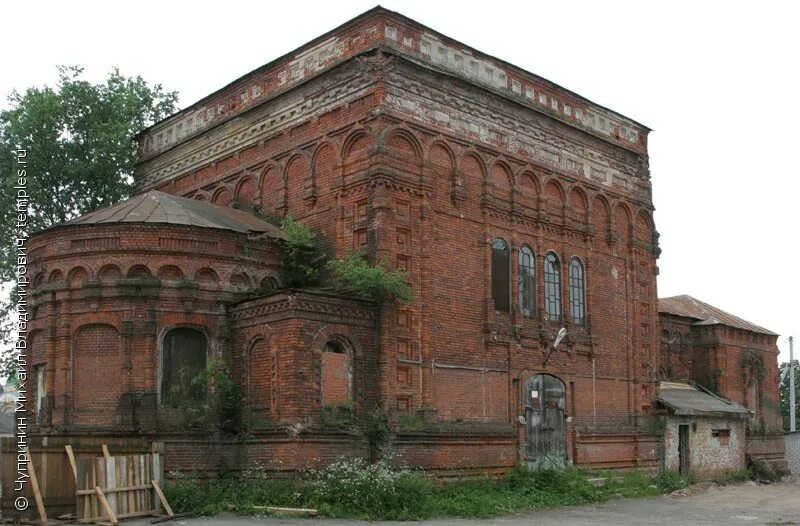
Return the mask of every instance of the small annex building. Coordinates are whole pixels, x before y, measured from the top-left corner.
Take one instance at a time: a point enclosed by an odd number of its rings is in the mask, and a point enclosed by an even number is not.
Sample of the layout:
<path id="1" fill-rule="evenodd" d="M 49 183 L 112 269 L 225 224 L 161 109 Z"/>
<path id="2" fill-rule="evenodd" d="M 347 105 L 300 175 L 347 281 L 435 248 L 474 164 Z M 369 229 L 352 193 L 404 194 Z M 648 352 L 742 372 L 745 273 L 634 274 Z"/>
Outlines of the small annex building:
<path id="1" fill-rule="evenodd" d="M 665 440 L 665 465 L 691 471 L 700 476 L 714 477 L 723 469 L 744 469 L 749 461 L 766 474 L 787 473 L 787 466 L 778 391 L 777 334 L 689 295 L 659 298 L 661 375 L 664 380 L 660 385 L 658 402 L 667 409 Z"/>
<path id="2" fill-rule="evenodd" d="M 664 432 L 664 468 L 675 471 L 685 477 L 691 474 L 704 478 L 710 478 L 729 472 L 743 469 L 746 464 L 746 424 L 750 416 L 749 411 L 741 405 L 718 396 L 703 388 L 681 383 L 661 382 L 657 401 L 666 409 Z"/>

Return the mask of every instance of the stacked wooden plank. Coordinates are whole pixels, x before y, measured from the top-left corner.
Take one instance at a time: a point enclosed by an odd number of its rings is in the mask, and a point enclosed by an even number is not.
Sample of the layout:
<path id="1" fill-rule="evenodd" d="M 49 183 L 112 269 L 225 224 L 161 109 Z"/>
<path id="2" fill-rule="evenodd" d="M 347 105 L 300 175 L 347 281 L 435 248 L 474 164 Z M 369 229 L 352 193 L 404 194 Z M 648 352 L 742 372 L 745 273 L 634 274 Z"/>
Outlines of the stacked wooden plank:
<path id="1" fill-rule="evenodd" d="M 158 454 L 146 454 L 111 457 L 104 448 L 104 457 L 81 459 L 76 462 L 76 517 L 79 523 L 104 523 L 117 524 L 119 519 L 133 517 L 160 515 L 162 507 L 169 516 L 173 514 L 160 488 L 161 472 L 160 458 Z"/>

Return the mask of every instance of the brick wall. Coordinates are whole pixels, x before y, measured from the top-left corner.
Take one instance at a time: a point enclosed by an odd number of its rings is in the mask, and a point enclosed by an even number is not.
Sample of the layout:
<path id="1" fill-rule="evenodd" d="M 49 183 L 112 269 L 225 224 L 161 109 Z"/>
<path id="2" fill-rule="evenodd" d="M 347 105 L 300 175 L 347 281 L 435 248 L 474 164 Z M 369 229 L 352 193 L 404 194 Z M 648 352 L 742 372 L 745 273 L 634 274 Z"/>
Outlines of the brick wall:
<path id="1" fill-rule="evenodd" d="M 210 200 L 220 188 L 238 188 L 255 173 L 261 173 L 259 206 L 267 213 L 294 216 L 323 234 L 323 240 L 338 255 L 359 250 L 409 272 L 415 298 L 409 306 L 386 308 L 382 317 L 379 346 L 385 357 L 379 377 L 382 401 L 389 410 L 404 412 L 433 407 L 446 419 L 513 421 L 520 411 L 512 383 L 519 371 L 543 370 L 544 351 L 561 325 L 543 320 L 542 257 L 552 250 L 561 260 L 561 295 L 569 336 L 565 344 L 573 354 L 553 357 L 547 368 L 559 376 L 571 375 L 580 399 L 570 403 L 580 416 L 631 420 L 635 412 L 648 412 L 658 369 L 653 231 L 649 199 L 634 191 L 635 187 L 609 186 L 544 164 L 536 158 L 471 137 L 480 150 L 462 145 L 448 127 L 429 119 L 429 113 L 401 112 L 418 101 L 400 104 L 399 80 L 391 80 L 340 109 L 327 110 L 263 143 L 240 151 L 231 163 L 220 161 L 174 180 L 162 190 L 179 189 L 182 194 Z M 450 92 L 476 99 L 475 105 L 509 106 L 462 84 L 436 85 L 427 75 L 389 58 L 379 56 L 346 67 L 362 85 L 382 79 L 364 71 L 378 66 L 413 80 L 420 90 Z M 489 243 L 497 236 L 511 244 L 512 313 L 495 313 L 489 304 Z M 537 303 L 533 318 L 521 317 L 517 303 L 517 251 L 525 244 L 536 252 Z M 569 315 L 568 265 L 573 256 L 581 259 L 585 268 L 587 289 L 587 325 L 575 325 Z M 491 380 L 472 390 L 434 364 L 491 370 Z M 614 156 L 614 150 L 602 141 L 574 135 L 569 126 L 555 123 L 548 132 Z M 390 108 L 402 121 L 373 118 L 370 110 L 384 101 L 391 101 Z M 442 105 L 436 110 L 462 121 L 467 108 Z M 613 387 L 609 396 L 597 397 L 597 385 L 605 383 Z M 554 123 L 540 115 L 531 121 L 542 128 Z M 596 352 L 594 378 L 584 367 Z M 636 157 L 630 157 L 629 172 L 638 173 Z"/>
<path id="2" fill-rule="evenodd" d="M 279 255 L 269 243 L 189 229 L 171 232 L 126 225 L 66 230 L 40 236 L 43 319 L 38 328 L 56 332 L 47 343 L 48 393 L 53 393 L 53 424 L 74 424 L 74 387 L 67 358 L 73 338 L 84 325 L 108 324 L 120 334 L 121 389 L 141 397 L 141 406 L 164 412 L 142 395 L 157 396 L 159 341 L 165 329 L 176 326 L 196 327 L 209 337 L 209 358 L 224 358 L 244 388 L 251 423 L 286 430 L 288 445 L 269 451 L 296 466 L 305 433 L 320 437 L 320 457 L 329 459 L 337 451 L 364 451 L 363 436 L 369 413 L 387 411 L 393 432 L 402 420 L 424 415 L 434 430 L 396 441 L 418 465 L 445 470 L 506 469 L 518 461 L 524 444 L 523 389 L 527 378 L 544 372 L 560 379 L 565 389 L 568 457 L 593 463 L 613 449 L 613 467 L 632 467 L 641 455 L 634 430 L 641 414 L 649 414 L 660 362 L 656 308 L 657 245 L 646 153 L 646 128 L 487 56 L 479 64 L 491 68 L 494 81 L 470 73 L 442 76 L 434 70 L 449 70 L 463 46 L 446 38 L 432 48 L 429 31 L 401 17 L 379 11 L 339 30 L 334 59 L 293 65 L 287 57 L 142 134 L 136 178 L 138 190 L 151 188 L 277 217 L 290 216 L 313 228 L 330 254 L 338 257 L 354 252 L 408 272 L 414 298 L 408 305 L 373 306 L 294 290 L 257 298 L 247 297 L 265 279 L 274 278 Z M 326 435 L 325 406 L 340 398 L 348 369 L 358 447 L 345 446 L 341 434 Z M 501 237 L 510 248 L 509 312 L 497 312 L 492 301 L 490 245 Z M 517 255 L 523 245 L 535 252 L 536 309 L 526 317 L 519 307 Z M 549 252 L 559 259 L 562 320 L 545 317 L 543 261 Z M 585 320 L 575 320 L 570 312 L 569 263 L 575 257 L 585 268 Z M 218 460 L 202 447 L 172 445 L 175 466 Z M 325 357 L 324 346 L 331 338 L 345 347 L 344 357 Z M 562 326 L 569 332 L 557 351 L 549 355 L 553 339 Z M 135 426 L 132 416 L 119 415 L 120 425 Z M 625 438 L 601 438 L 618 432 L 625 425 Z M 484 425 L 500 427 L 500 434 L 483 432 Z M 581 435 L 595 440 L 581 451 Z M 272 437 L 256 442 L 271 449 Z M 420 67 L 417 58 L 434 67 Z"/>
<path id="3" fill-rule="evenodd" d="M 120 365 L 123 360 L 119 334 L 115 328 L 109 325 L 85 325 L 78 330 L 74 337 L 72 354 L 73 360 L 73 422 L 77 425 L 88 425 L 107 426 L 115 424 L 117 419 L 117 408 L 123 384 L 122 377 L 123 371 Z"/>
<path id="4" fill-rule="evenodd" d="M 34 314 L 31 324 L 34 362 L 45 368 L 45 397 L 39 421 L 43 432 L 51 432 L 56 425 L 63 432 L 75 428 L 100 430 L 152 431 L 156 423 L 155 407 L 158 399 L 161 349 L 164 333 L 175 326 L 199 329 L 208 341 L 208 359 L 223 358 L 229 351 L 227 317 L 220 305 L 235 302 L 277 274 L 277 250 L 265 240 L 249 240 L 242 234 L 191 227 L 126 223 L 119 225 L 68 226 L 52 229 L 31 239 L 30 258 L 34 285 L 31 296 Z"/>
<path id="5" fill-rule="evenodd" d="M 688 424 L 689 428 L 689 471 L 701 479 L 710 479 L 730 471 L 745 469 L 745 448 L 746 442 L 744 421 L 735 419 L 692 417 L 694 418 L 667 418 L 664 436 L 664 468 L 677 471 L 679 467 L 679 424 Z"/>
<path id="6" fill-rule="evenodd" d="M 354 401 L 353 413 L 356 420 L 363 423 L 369 413 L 376 407 L 378 395 L 375 379 L 379 354 L 375 344 L 375 306 L 371 303 L 354 301 L 327 294 L 289 291 L 240 303 L 231 310 L 231 328 L 235 336 L 232 352 L 232 366 L 245 385 L 250 386 L 245 404 L 253 413 L 255 427 L 268 427 L 276 424 L 317 426 L 321 423 L 323 407 L 334 402 Z M 251 367 L 242 368 L 242 359 L 249 342 L 262 342 L 257 351 L 263 356 L 256 364 L 249 357 Z M 257 401 L 267 395 L 253 391 L 260 385 L 264 385 L 269 377 L 271 404 L 266 409 Z M 325 352 L 326 343 L 333 343 L 342 353 Z"/>
<path id="7" fill-rule="evenodd" d="M 793 475 L 800 475 L 800 433 L 795 432 L 785 434 L 786 458 L 788 462 L 789 469 Z"/>
<path id="8" fill-rule="evenodd" d="M 636 413 L 649 411 L 657 365 L 654 244 L 649 202 L 626 188 L 611 187 L 546 166 L 534 159 L 472 139 L 481 149 L 460 144 L 449 128 L 427 121 L 428 114 L 397 114 L 401 120 L 371 117 L 370 109 L 382 101 L 381 97 L 363 97 L 329 118 L 323 115 L 278 136 L 255 157 L 242 151 L 240 164 L 263 166 L 259 204 L 265 212 L 292 216 L 320 231 L 338 256 L 357 250 L 408 272 L 415 297 L 408 306 L 387 306 L 382 312 L 377 346 L 380 357 L 374 383 L 381 405 L 392 414 L 410 414 L 431 408 L 442 421 L 501 422 L 518 427 L 524 380 L 538 372 L 550 372 L 573 386 L 566 401 L 578 423 L 591 416 L 596 420 L 633 423 Z M 496 313 L 490 304 L 489 244 L 499 236 L 511 245 L 511 313 Z M 531 246 L 536 256 L 537 303 L 532 319 L 521 316 L 517 300 L 517 252 L 522 245 Z M 544 320 L 543 256 L 552 250 L 561 261 L 561 291 L 564 324 Z M 235 166 L 220 162 L 190 177 L 197 183 L 181 186 L 184 195 L 215 196 L 215 188 L 240 186 Z M 587 285 L 586 325 L 576 325 L 569 312 L 568 264 L 573 256 L 582 259 Z M 315 401 L 306 390 L 290 384 L 281 390 L 280 421 L 292 417 L 314 418 Z M 311 366 L 284 351 L 275 357 L 277 371 L 301 371 Z M 562 348 L 544 365 L 545 351 L 563 324 L 570 333 Z M 576 138 L 564 124 L 551 129 L 610 155 L 613 149 L 590 137 Z M 433 89 L 427 76 L 375 58 L 374 63 L 396 68 L 425 89 Z M 465 110 L 443 104 L 438 109 L 456 119 Z M 445 86 L 464 96 L 476 95 L 465 85 Z M 398 86 L 375 89 L 399 97 Z M 478 448 L 471 461 L 479 465 L 486 461 Z M 545 127 L 546 117 L 532 122 Z"/>
<path id="9" fill-rule="evenodd" d="M 326 349 L 322 354 L 321 366 L 322 370 L 321 379 L 321 396 L 323 405 L 346 402 L 350 400 L 351 369 L 350 362 L 350 356 L 345 352 L 333 352 Z"/>
<path id="10" fill-rule="evenodd" d="M 746 446 L 746 455 L 748 459 L 754 463 L 758 463 L 760 468 L 765 468 L 769 471 L 778 475 L 788 474 L 787 447 L 788 442 L 783 434 L 762 435 L 752 434 L 747 437 Z"/>
<path id="11" fill-rule="evenodd" d="M 665 379 L 697 382 L 746 407 L 753 412 L 753 423 L 759 428 L 773 434 L 782 432 L 782 423 L 779 406 L 776 336 L 723 325 L 692 325 L 696 319 L 662 313 L 660 317 L 661 337 L 661 373 Z"/>

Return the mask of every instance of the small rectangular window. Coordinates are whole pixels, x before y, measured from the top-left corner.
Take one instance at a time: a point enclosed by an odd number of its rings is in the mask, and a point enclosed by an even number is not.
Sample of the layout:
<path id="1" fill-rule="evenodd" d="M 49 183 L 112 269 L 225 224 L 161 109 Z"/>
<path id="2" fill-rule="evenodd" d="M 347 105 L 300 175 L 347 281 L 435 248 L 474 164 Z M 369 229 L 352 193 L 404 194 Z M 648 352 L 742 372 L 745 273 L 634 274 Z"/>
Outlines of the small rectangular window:
<path id="1" fill-rule="evenodd" d="M 730 434 L 730 429 L 712 429 L 712 437 L 717 439 L 721 446 L 727 446 L 729 442 Z"/>

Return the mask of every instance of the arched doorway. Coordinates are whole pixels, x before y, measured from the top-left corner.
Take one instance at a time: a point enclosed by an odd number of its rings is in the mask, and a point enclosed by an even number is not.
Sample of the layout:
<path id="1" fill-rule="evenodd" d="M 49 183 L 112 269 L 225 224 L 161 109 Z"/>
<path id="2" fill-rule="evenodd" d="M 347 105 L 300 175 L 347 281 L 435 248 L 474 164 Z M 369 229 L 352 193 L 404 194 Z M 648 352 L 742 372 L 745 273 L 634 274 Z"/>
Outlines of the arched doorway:
<path id="1" fill-rule="evenodd" d="M 565 388 L 563 382 L 554 376 L 543 374 L 539 374 L 529 378 L 525 383 L 524 401 L 525 405 L 526 437 L 525 452 L 526 462 L 533 467 L 542 468 L 557 468 L 566 466 L 565 416 Z"/>

